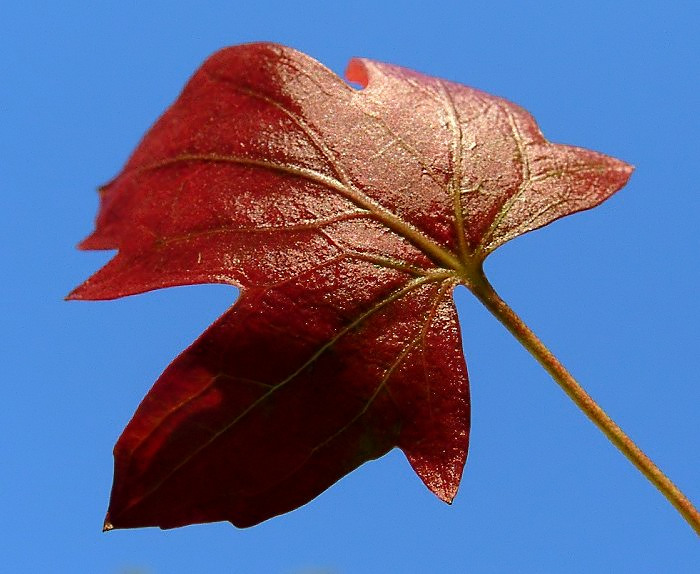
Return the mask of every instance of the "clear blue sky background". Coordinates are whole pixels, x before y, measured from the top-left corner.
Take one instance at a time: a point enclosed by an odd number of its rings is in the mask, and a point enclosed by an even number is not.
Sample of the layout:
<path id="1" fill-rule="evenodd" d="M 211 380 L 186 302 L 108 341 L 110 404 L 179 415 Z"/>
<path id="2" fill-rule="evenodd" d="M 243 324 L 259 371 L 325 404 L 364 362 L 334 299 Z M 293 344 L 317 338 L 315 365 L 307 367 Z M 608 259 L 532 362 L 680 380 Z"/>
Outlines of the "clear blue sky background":
<path id="1" fill-rule="evenodd" d="M 466 292 L 457 295 L 473 393 L 472 448 L 459 495 L 449 508 L 424 489 L 399 451 L 361 468 L 304 508 L 244 531 L 219 523 L 167 531 L 152 529 L 100 533 L 111 482 L 112 446 L 143 395 L 165 366 L 235 299 L 235 290 L 220 286 L 179 288 L 106 303 L 65 303 L 61 298 L 108 259 L 109 253 L 79 253 L 72 246 L 90 231 L 97 204 L 96 186 L 112 178 L 142 135 L 205 57 L 222 46 L 255 40 L 274 40 L 304 50 L 340 73 L 353 55 L 397 63 L 503 95 L 532 111 L 549 140 L 597 149 L 636 164 L 637 170 L 628 187 L 600 208 L 561 221 L 506 245 L 488 261 L 487 270 L 495 286 L 601 403 L 696 502 L 700 500 L 700 443 L 698 359 L 699 199 L 700 10 L 697 2 L 477 2 L 192 2 L 185 8 L 174 2 L 3 2 L 0 8 L 0 201 L 2 205 L 2 398 L 0 402 L 0 565 L 6 572 L 136 573 L 396 573 L 583 572 L 687 573 L 700 571 L 700 543 L 672 508 L 571 404 L 531 357 Z"/>

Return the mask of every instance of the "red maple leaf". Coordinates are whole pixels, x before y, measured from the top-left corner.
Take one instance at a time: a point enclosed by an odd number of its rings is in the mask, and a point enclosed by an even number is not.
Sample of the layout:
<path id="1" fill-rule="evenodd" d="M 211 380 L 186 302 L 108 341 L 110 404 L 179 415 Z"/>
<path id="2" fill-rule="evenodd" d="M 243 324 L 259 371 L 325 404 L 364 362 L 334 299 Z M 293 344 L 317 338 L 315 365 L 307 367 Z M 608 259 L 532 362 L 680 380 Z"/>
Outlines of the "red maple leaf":
<path id="1" fill-rule="evenodd" d="M 547 142 L 527 111 L 507 101 L 464 86 L 391 65 L 360 59 L 351 61 L 346 77 L 364 87 L 357 91 L 312 58 L 286 47 L 264 43 L 227 48 L 212 56 L 188 83 L 180 97 L 150 130 L 119 176 L 103 188 L 95 232 L 80 245 L 85 249 L 119 249 L 112 261 L 69 295 L 73 299 L 111 299 L 162 287 L 200 283 L 228 283 L 242 288 L 239 300 L 167 368 L 143 401 L 115 447 L 115 482 L 105 527 L 173 526 L 223 520 L 245 527 L 303 505 L 359 465 L 399 446 L 427 487 L 448 503 L 455 497 L 467 454 L 470 406 L 467 375 L 452 291 L 460 282 L 473 289 L 483 281 L 482 260 L 506 241 L 561 217 L 599 204 L 626 183 L 632 167 L 599 153 Z"/>

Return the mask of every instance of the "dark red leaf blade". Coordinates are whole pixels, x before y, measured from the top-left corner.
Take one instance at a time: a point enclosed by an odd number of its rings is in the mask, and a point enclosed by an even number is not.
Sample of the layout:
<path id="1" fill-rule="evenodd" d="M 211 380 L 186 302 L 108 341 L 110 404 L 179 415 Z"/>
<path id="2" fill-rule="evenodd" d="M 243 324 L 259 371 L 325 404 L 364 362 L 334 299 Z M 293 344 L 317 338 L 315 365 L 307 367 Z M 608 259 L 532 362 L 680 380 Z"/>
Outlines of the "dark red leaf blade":
<path id="1" fill-rule="evenodd" d="M 507 240 L 568 214 L 597 205 L 625 184 L 632 169 L 622 162 L 595 152 L 547 143 L 529 114 L 514 104 L 469 88 L 386 64 L 354 59 L 347 76 L 365 87 L 356 91 L 313 59 L 291 49 L 271 44 L 252 44 L 225 49 L 211 57 L 190 81 L 180 97 L 147 134 L 120 175 L 103 189 L 95 232 L 80 245 L 87 249 L 119 249 L 115 258 L 69 296 L 74 299 L 108 299 L 168 286 L 219 282 L 243 288 L 238 302 L 170 365 L 144 400 L 115 447 L 115 476 L 107 527 L 174 526 L 222 520 L 246 527 L 304 504 L 354 468 L 399 446 L 425 484 L 443 500 L 453 500 L 467 455 L 469 428 L 468 381 L 451 291 L 458 282 L 469 283 L 467 270 Z"/>
<path id="2" fill-rule="evenodd" d="M 363 462 L 380 456 L 399 444 L 428 485 L 447 501 L 454 496 L 466 455 L 466 434 L 457 442 L 454 429 L 468 421 L 467 380 L 453 381 L 450 360 L 463 367 L 455 311 L 448 296 L 453 283 L 422 280 L 391 270 L 378 275 L 371 264 L 341 259 L 269 289 L 248 289 L 234 306 L 168 368 L 141 405 L 116 448 L 115 486 L 108 520 L 116 526 L 126 527 L 156 524 L 166 527 L 224 519 L 245 527 L 305 503 Z M 343 297 L 343 282 L 363 275 L 375 284 L 357 301 Z M 422 394 L 414 396 L 415 376 L 425 380 Z M 433 472 L 432 458 L 442 453 L 438 475 Z M 366 339 L 377 342 L 369 355 L 366 348 Z M 319 305 L 328 292 L 336 296 Z"/>

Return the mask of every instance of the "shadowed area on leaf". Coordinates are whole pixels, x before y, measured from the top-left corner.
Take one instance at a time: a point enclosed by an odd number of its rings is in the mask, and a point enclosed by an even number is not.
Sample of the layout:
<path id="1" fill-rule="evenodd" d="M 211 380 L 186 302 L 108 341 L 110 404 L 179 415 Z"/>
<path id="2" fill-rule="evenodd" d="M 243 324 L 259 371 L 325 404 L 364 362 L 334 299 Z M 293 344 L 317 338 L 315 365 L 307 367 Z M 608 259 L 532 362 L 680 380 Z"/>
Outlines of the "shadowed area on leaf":
<path id="1" fill-rule="evenodd" d="M 443 344 L 432 339 L 458 335 L 451 298 L 451 284 L 410 278 L 388 269 L 377 282 L 377 269 L 365 263 L 340 262 L 331 270 L 314 271 L 272 289 L 245 292 L 234 306 L 170 366 L 145 399 L 115 448 L 115 483 L 107 521 L 116 528 L 155 525 L 167 528 L 197 522 L 228 520 L 241 527 L 251 525 L 304 504 L 361 463 L 381 456 L 396 445 L 404 449 L 419 473 L 438 496 L 450 500 L 456 490 L 466 455 L 468 436 L 468 399 L 444 401 L 445 370 L 454 368 L 450 361 L 464 361 L 460 353 L 442 353 Z M 365 289 L 363 300 L 319 299 L 318 294 L 338 292 L 334 282 L 346 280 L 347 275 L 372 277 L 375 287 Z M 435 361 L 433 353 L 442 355 L 442 363 Z"/>

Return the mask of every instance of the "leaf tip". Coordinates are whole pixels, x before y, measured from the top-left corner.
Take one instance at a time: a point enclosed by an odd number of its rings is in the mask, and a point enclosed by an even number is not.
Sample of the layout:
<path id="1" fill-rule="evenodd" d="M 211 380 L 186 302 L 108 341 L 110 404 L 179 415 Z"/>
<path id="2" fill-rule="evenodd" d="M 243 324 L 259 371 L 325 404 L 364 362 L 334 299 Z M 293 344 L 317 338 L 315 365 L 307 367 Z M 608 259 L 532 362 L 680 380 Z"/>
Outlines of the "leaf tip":
<path id="1" fill-rule="evenodd" d="M 619 159 L 607 156 L 608 164 L 607 166 L 609 171 L 617 174 L 620 187 L 624 186 L 627 182 L 629 178 L 636 169 L 634 165 Z"/>
<path id="2" fill-rule="evenodd" d="M 76 245 L 76 249 L 83 251 L 100 250 L 106 250 L 113 249 L 116 247 L 109 241 L 104 241 L 97 232 L 93 232 L 82 240 Z"/>
<path id="3" fill-rule="evenodd" d="M 617 160 L 619 163 L 619 169 L 626 177 L 628 180 L 637 167 L 621 160 Z"/>
<path id="4" fill-rule="evenodd" d="M 345 76 L 347 80 L 353 83 L 359 84 L 362 88 L 366 88 L 369 82 L 369 75 L 365 64 L 360 58 L 352 58 L 349 62 L 345 72 Z"/>
<path id="5" fill-rule="evenodd" d="M 448 489 L 439 488 L 435 489 L 431 488 L 431 491 L 442 501 L 449 505 L 452 505 L 457 493 L 457 487 L 455 486 Z"/>
<path id="6" fill-rule="evenodd" d="M 442 501 L 451 506 L 457 494 L 464 464 L 464 460 L 450 461 L 451 463 L 446 464 L 439 462 L 430 464 L 410 456 L 409 461 L 421 480 L 430 491 Z"/>
<path id="7" fill-rule="evenodd" d="M 75 289 L 72 291 L 63 298 L 65 300 L 63 301 L 67 301 L 76 300 L 80 298 L 76 295 L 76 290 L 78 289 Z"/>
<path id="8" fill-rule="evenodd" d="M 85 298 L 82 294 L 83 289 L 85 282 L 74 289 L 64 297 L 64 301 L 84 300 Z"/>
<path id="9" fill-rule="evenodd" d="M 631 176 L 635 170 L 635 166 L 624 161 L 614 158 L 610 158 L 612 164 L 608 172 L 607 181 L 611 193 L 617 192 L 627 184 Z"/>

